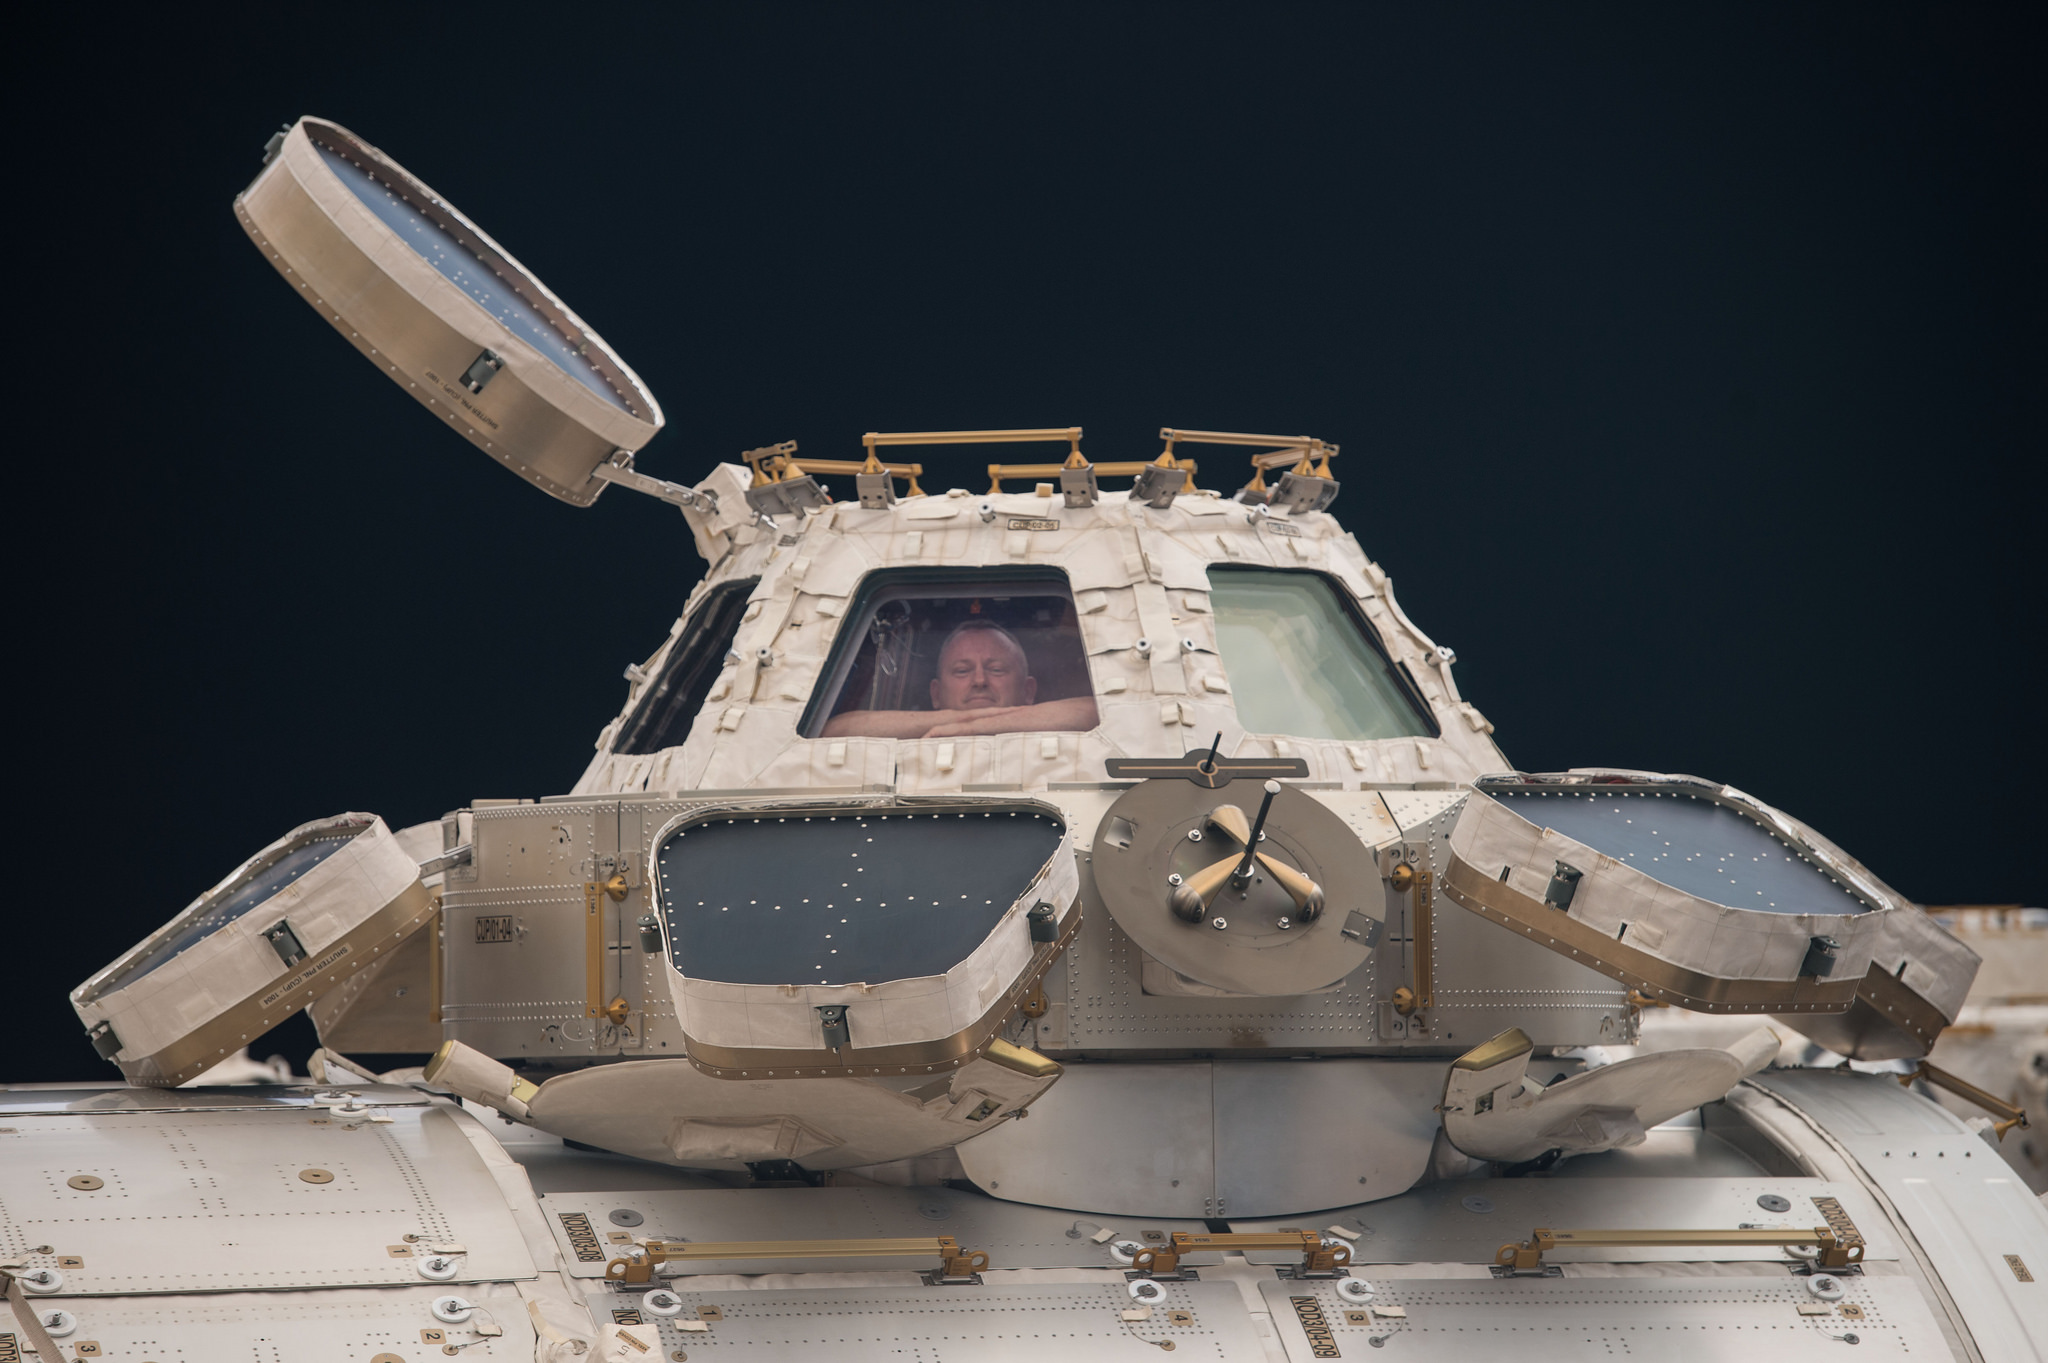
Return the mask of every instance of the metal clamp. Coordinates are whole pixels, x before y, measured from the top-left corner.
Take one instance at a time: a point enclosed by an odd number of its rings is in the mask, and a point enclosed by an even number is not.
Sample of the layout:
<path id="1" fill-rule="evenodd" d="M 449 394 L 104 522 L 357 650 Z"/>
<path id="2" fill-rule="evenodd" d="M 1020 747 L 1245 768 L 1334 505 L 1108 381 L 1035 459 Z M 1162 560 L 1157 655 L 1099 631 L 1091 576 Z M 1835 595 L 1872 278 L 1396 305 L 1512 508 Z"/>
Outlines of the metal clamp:
<path id="1" fill-rule="evenodd" d="M 654 497 L 684 510 L 693 510 L 710 517 L 717 513 L 717 497 L 715 491 L 708 489 L 700 491 L 642 473 L 632 468 L 630 453 L 623 460 L 597 465 L 590 476 L 597 481 L 623 486 L 633 491 Z"/>

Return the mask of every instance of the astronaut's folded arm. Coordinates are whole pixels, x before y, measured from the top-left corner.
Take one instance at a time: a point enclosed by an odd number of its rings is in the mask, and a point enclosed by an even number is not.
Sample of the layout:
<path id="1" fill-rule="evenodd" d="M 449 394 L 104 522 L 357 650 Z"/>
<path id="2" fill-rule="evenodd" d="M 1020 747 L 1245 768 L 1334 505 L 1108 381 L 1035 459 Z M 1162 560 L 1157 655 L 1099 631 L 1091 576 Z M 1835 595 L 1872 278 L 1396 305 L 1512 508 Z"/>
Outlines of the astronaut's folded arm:
<path id="1" fill-rule="evenodd" d="M 1042 731 L 1083 731 L 1094 728 L 1098 721 L 1098 712 L 1093 697 L 1081 696 L 1000 710 L 970 710 L 929 727 L 923 736 L 936 737 Z"/>
<path id="2" fill-rule="evenodd" d="M 856 737 L 915 738 L 1030 732 L 1085 731 L 1096 726 L 1099 716 L 1093 697 L 1081 696 L 1027 705 L 946 710 L 853 710 L 836 715 L 824 725 L 821 737 Z"/>

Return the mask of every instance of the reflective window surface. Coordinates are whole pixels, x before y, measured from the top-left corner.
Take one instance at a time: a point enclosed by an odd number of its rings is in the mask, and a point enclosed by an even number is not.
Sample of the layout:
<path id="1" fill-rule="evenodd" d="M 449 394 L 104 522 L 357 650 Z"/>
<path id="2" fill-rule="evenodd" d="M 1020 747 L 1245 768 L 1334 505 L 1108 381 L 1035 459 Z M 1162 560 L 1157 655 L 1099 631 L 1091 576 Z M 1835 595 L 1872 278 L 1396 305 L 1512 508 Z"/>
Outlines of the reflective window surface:
<path id="1" fill-rule="evenodd" d="M 1491 796 L 1531 823 L 1555 830 L 1678 889 L 1714 902 L 1756 911 L 1790 914 L 1855 914 L 1869 907 L 1778 835 L 1737 810 L 1689 794 L 1587 790 L 1499 790 Z"/>
<path id="2" fill-rule="evenodd" d="M 724 583 L 710 590 L 685 622 L 683 632 L 612 746 L 612 752 L 633 755 L 652 753 L 684 743 L 735 638 L 749 597 L 759 579 L 747 578 Z"/>
<path id="3" fill-rule="evenodd" d="M 622 410 L 632 410 L 574 342 L 567 338 L 487 264 L 409 202 L 395 187 L 376 179 L 362 167 L 315 140 L 314 145 L 326 163 L 358 199 L 431 265 L 515 334 L 588 389 Z"/>
<path id="4" fill-rule="evenodd" d="M 746 984 L 841 984 L 936 976 L 962 962 L 978 947 L 1060 844 L 1061 825 L 1041 811 L 991 808 L 970 812 L 769 816 L 715 820 L 680 830 L 664 842 L 656 859 L 672 961 L 691 978 Z"/>
<path id="5" fill-rule="evenodd" d="M 1438 731 L 1427 710 L 1389 662 L 1363 620 L 1330 580 L 1314 572 L 1217 566 L 1208 570 L 1219 646 L 1241 725 L 1249 732 L 1348 741 L 1434 736 Z"/>
<path id="6" fill-rule="evenodd" d="M 309 842 L 288 852 L 260 870 L 219 901 L 178 925 L 178 930 L 102 987 L 100 994 L 128 985 L 146 976 L 221 929 L 264 904 L 283 889 L 348 845 L 360 830 L 350 829 Z"/>
<path id="7" fill-rule="evenodd" d="M 1099 720 L 1070 592 L 1063 573 L 981 571 L 914 570 L 870 575 L 848 618 L 806 718 L 805 735 L 911 738 L 1092 729 Z"/>

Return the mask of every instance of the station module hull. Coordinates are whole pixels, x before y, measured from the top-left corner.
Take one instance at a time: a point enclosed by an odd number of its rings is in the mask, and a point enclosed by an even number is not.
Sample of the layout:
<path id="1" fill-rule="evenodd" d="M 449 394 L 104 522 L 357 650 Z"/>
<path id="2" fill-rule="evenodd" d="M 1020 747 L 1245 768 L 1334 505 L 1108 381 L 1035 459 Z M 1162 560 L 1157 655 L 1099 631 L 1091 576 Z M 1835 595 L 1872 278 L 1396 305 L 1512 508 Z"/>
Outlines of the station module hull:
<path id="1" fill-rule="evenodd" d="M 2048 1226 L 2029 1156 L 2000 1157 L 2025 1107 L 1924 1060 L 1967 1006 L 1978 954 L 1817 831 L 1739 790 L 1694 777 L 1629 771 L 1516 772 L 1367 552 L 1335 519 L 1337 447 L 1319 440 L 1164 428 L 1164 450 L 1095 463 L 1078 428 L 867 434 L 856 461 L 768 445 L 685 486 L 634 467 L 662 412 L 625 362 L 499 245 L 386 155 L 337 125 L 307 118 L 274 140 L 236 214 L 270 263 L 357 348 L 457 433 L 558 500 L 587 507 L 613 484 L 674 504 L 708 569 L 567 793 L 480 800 L 417 828 L 347 812 L 289 830 L 73 992 L 80 1019 L 121 1080 L 0 1088 L 0 1359 L 753 1359 L 1332 1358 L 1486 1350 L 1534 1359 L 1867 1356 L 1999 1360 L 2048 1357 Z M 248 1041 L 304 1008 L 321 1036 L 307 1082 L 221 1084 Z M 907 450 L 1042 443 L 1049 463 L 988 465 L 989 489 L 924 490 Z M 1251 452 L 1250 482 L 1218 492 L 1215 450 Z"/>

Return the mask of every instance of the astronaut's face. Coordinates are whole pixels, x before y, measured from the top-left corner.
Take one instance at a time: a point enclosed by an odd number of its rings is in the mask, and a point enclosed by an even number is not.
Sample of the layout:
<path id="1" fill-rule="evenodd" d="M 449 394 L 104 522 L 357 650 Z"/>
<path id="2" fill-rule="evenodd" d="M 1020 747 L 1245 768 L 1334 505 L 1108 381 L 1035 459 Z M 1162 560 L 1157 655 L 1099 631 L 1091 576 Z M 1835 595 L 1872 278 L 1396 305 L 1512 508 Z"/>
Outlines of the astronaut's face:
<path id="1" fill-rule="evenodd" d="M 1018 706 L 1034 703 L 1036 682 L 1029 674 L 1028 662 L 1020 645 L 1007 632 L 995 629 L 973 629 L 953 636 L 941 653 L 937 677 L 930 683 L 933 709 L 954 710 Z"/>

